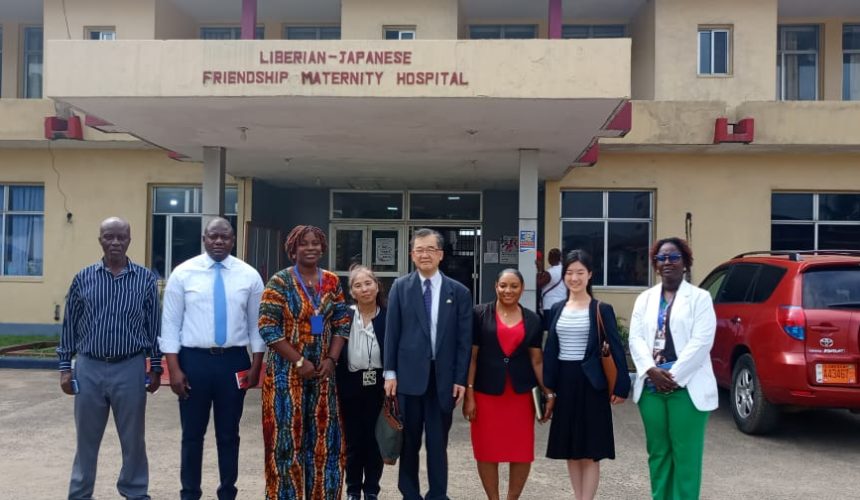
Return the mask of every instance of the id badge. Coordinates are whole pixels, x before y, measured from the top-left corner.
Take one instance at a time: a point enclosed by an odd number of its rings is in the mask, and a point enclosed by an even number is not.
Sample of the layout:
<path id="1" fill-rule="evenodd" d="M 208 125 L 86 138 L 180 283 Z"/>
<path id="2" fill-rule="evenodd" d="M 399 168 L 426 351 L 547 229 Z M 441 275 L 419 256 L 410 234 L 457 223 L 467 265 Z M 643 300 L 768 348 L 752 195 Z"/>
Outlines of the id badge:
<path id="1" fill-rule="evenodd" d="M 368 370 L 363 373 L 362 378 L 363 386 L 371 386 L 376 385 L 377 381 L 376 370 Z"/>
<path id="2" fill-rule="evenodd" d="M 654 348 L 656 350 L 664 350 L 666 345 L 666 339 L 664 338 L 657 338 L 659 339 L 655 339 Z"/>
<path id="3" fill-rule="evenodd" d="M 324 329 L 323 316 L 318 314 L 310 317 L 311 330 L 311 334 L 316 335 L 320 335 L 323 333 Z"/>

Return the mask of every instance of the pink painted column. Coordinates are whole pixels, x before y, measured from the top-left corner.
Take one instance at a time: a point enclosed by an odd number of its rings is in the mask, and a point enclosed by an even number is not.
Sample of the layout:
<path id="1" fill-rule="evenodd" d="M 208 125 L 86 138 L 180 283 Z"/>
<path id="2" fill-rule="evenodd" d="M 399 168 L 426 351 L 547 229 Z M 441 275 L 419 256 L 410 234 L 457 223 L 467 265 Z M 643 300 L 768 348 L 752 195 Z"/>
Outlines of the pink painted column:
<path id="1" fill-rule="evenodd" d="M 241 36 L 241 40 L 253 40 L 255 37 L 257 18 L 257 0 L 242 0 Z"/>
<path id="2" fill-rule="evenodd" d="M 562 19 L 563 15 L 562 10 L 562 0 L 548 0 L 548 39 L 560 39 L 562 36 Z"/>

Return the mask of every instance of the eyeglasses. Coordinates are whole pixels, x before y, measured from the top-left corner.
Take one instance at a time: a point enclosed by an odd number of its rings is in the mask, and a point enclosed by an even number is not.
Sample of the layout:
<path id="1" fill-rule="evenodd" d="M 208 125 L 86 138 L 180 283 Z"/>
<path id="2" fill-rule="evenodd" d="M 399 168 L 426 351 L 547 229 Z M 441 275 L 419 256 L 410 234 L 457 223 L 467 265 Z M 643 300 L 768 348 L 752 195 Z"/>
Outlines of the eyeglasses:
<path id="1" fill-rule="evenodd" d="M 654 256 L 654 262 L 664 263 L 668 261 L 668 262 L 672 263 L 676 263 L 682 260 L 682 254 L 678 253 L 673 253 L 669 254 L 659 254 Z"/>
<path id="2" fill-rule="evenodd" d="M 417 248 L 414 248 L 412 251 L 413 254 L 418 255 L 430 255 L 434 254 L 439 251 L 439 249 L 434 247 L 421 247 Z"/>

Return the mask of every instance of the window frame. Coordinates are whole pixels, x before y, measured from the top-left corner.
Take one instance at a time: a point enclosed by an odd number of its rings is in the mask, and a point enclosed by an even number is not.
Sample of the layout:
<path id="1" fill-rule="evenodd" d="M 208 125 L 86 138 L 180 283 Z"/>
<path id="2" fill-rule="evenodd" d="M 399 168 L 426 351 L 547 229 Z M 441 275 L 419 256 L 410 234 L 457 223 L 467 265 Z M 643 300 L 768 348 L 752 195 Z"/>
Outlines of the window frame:
<path id="1" fill-rule="evenodd" d="M 20 97 L 26 99 L 42 99 L 44 91 L 44 25 L 21 25 L 20 56 L 20 73 L 21 71 L 20 82 L 21 86 L 19 92 Z M 42 56 L 41 74 L 42 84 L 39 90 L 39 95 L 30 96 L 28 92 L 29 86 L 28 58 L 36 53 L 36 51 L 28 50 L 27 45 L 28 37 L 28 31 L 34 29 L 39 29 L 42 33 L 42 47 L 37 53 Z"/>
<path id="2" fill-rule="evenodd" d="M 0 193 L 2 193 L 2 197 L 0 197 L 0 280 L 4 281 L 17 280 L 42 280 L 45 275 L 45 253 L 44 249 L 45 245 L 45 197 L 46 193 L 44 184 L 34 183 L 13 183 L 0 183 Z M 6 275 L 6 228 L 8 224 L 8 218 L 11 216 L 20 216 L 22 215 L 41 215 L 43 219 L 42 222 L 43 229 L 42 238 L 42 246 L 43 246 L 41 258 L 42 265 L 41 274 L 33 275 L 24 274 L 20 275 Z M 42 189 L 43 201 L 42 211 L 33 211 L 11 210 L 7 208 L 12 201 L 9 195 L 10 187 L 34 187 Z"/>
<path id="3" fill-rule="evenodd" d="M 321 38 L 321 33 L 323 29 L 328 29 L 337 28 L 338 32 L 338 40 L 342 39 L 342 26 L 339 24 L 310 24 L 306 25 L 298 24 L 282 24 L 281 37 L 285 40 L 334 40 L 336 39 Z M 287 37 L 290 29 L 314 29 L 315 31 L 316 38 L 310 39 L 295 39 Z"/>
<path id="4" fill-rule="evenodd" d="M 452 225 L 456 224 L 473 225 L 478 225 L 482 223 L 484 214 L 483 191 L 463 190 L 380 190 L 356 189 L 329 189 L 329 219 L 332 224 L 356 224 L 369 223 L 390 224 L 405 223 L 409 225 Z M 480 211 L 478 219 L 413 219 L 411 211 L 411 197 L 415 194 L 433 194 L 453 196 L 460 195 L 478 195 Z M 401 212 L 402 216 L 398 219 L 348 218 L 336 216 L 334 209 L 334 198 L 337 193 L 364 194 L 400 194 L 402 202 Z"/>
<path id="5" fill-rule="evenodd" d="M 154 255 L 154 248 L 155 216 L 166 216 L 165 230 L 164 267 L 164 274 L 159 276 L 159 280 L 167 280 L 173 269 L 172 254 L 172 238 L 168 238 L 172 233 L 172 219 L 176 217 L 189 217 L 200 218 L 202 227 L 203 216 L 202 211 L 202 184 L 151 184 L 147 187 L 149 191 L 148 204 L 148 237 L 146 255 L 147 253 L 147 266 L 155 272 L 153 261 Z M 191 205 L 193 210 L 199 210 L 188 212 L 156 212 L 156 191 L 162 188 L 191 190 L 192 196 Z M 225 184 L 225 192 L 229 189 L 235 190 L 237 195 L 237 206 L 239 202 L 239 186 L 235 184 Z M 238 205 L 235 213 L 228 211 L 226 206 L 224 216 L 229 217 L 236 217 L 237 224 L 241 222 L 238 217 L 239 209 Z M 234 245 L 232 254 L 236 254 L 239 244 L 238 239 Z M 238 228 L 234 226 L 234 232 L 238 233 Z"/>
<path id="6" fill-rule="evenodd" d="M 117 33 L 115 26 L 84 26 L 84 39 L 90 41 L 115 41 Z M 111 33 L 113 37 L 109 38 L 101 38 L 101 35 L 106 33 Z M 100 33 L 100 38 L 96 39 L 92 39 L 91 36 L 95 33 Z"/>
<path id="7" fill-rule="evenodd" d="M 810 101 L 815 101 L 820 100 L 821 74 L 821 49 L 822 45 L 821 40 L 822 33 L 821 26 L 816 24 L 779 24 L 777 27 L 777 95 L 777 101 L 783 101 L 790 100 L 785 97 L 786 89 L 785 55 L 815 55 L 815 97 Z M 785 33 L 794 30 L 799 30 L 805 28 L 813 28 L 815 32 L 817 42 L 817 46 L 815 50 L 787 50 L 784 48 L 785 44 Z"/>
<path id="8" fill-rule="evenodd" d="M 655 197 L 656 191 L 652 189 L 608 189 L 594 188 L 584 189 L 561 189 L 559 200 L 559 225 L 560 247 L 563 247 L 564 229 L 564 222 L 603 222 L 603 277 L 601 285 L 593 284 L 594 289 L 607 290 L 640 290 L 648 288 L 652 282 L 654 273 L 652 262 L 647 258 L 650 243 L 654 238 L 655 210 Z M 609 267 L 607 263 L 609 252 L 609 222 L 634 223 L 648 223 L 648 242 L 645 247 L 646 261 L 646 266 L 648 270 L 647 283 L 643 285 L 608 285 L 608 279 Z M 649 197 L 649 218 L 609 217 L 609 201 L 610 193 L 618 193 L 625 192 L 648 193 Z M 563 207 L 562 198 L 565 192 L 598 192 L 602 194 L 602 217 L 564 217 L 562 213 Z"/>
<path id="9" fill-rule="evenodd" d="M 478 40 L 515 40 L 538 39 L 539 35 L 539 28 L 537 24 L 525 23 L 494 24 L 490 23 L 484 24 L 479 23 L 477 24 L 472 24 L 468 25 L 469 39 Z M 472 38 L 472 28 L 474 27 L 484 27 L 482 28 L 494 27 L 499 29 L 499 38 Z M 533 37 L 529 38 L 510 38 L 506 37 L 506 27 L 519 27 L 517 28 L 530 27 L 533 31 Z"/>
<path id="10" fill-rule="evenodd" d="M 207 24 L 198 26 L 198 39 L 203 40 L 214 40 L 219 41 L 230 40 L 241 40 L 241 25 L 225 24 Z M 204 38 L 204 30 L 230 30 L 231 38 Z M 265 25 L 261 24 L 257 24 L 255 27 L 255 40 L 261 40 L 265 39 Z"/>
<path id="11" fill-rule="evenodd" d="M 842 65 L 843 69 L 843 86 L 842 99 L 845 101 L 851 101 L 860 100 L 860 90 L 858 90 L 857 95 L 852 98 L 851 96 L 847 95 L 849 90 L 848 80 L 849 74 L 845 69 L 845 56 L 850 55 L 855 55 L 860 56 L 860 47 L 853 49 L 846 49 L 843 43 L 842 49 L 843 61 Z M 848 29 L 856 29 L 860 34 L 860 24 L 852 23 L 843 24 L 842 35 L 843 33 L 843 40 L 845 34 Z M 860 89 L 860 82 L 858 82 L 856 86 Z"/>
<path id="12" fill-rule="evenodd" d="M 417 26 L 413 25 L 383 25 L 382 30 L 383 40 L 396 40 L 400 41 L 405 40 L 417 40 Z M 389 32 L 397 32 L 398 38 L 395 39 L 386 37 Z M 403 38 L 403 34 L 411 34 L 411 38 Z"/>
<path id="13" fill-rule="evenodd" d="M 562 39 L 603 39 L 624 38 L 628 37 L 628 28 L 626 24 L 611 23 L 607 24 L 562 24 Z M 594 32 L 596 28 L 621 28 L 621 36 L 595 36 Z M 585 28 L 587 31 L 585 37 L 565 36 L 565 28 Z"/>
<path id="14" fill-rule="evenodd" d="M 697 65 L 696 69 L 698 77 L 729 77 L 733 76 L 733 45 L 732 41 L 733 37 L 733 31 L 732 26 L 715 26 L 705 25 L 698 27 L 697 34 Z M 721 73 L 715 72 L 716 53 L 715 46 L 715 33 L 726 33 L 726 73 Z M 701 71 L 702 61 L 702 54 L 701 35 L 704 33 L 710 33 L 710 73 L 704 73 Z"/>
<path id="15" fill-rule="evenodd" d="M 816 251 L 820 250 L 819 245 L 819 229 L 821 225 L 828 226 L 856 226 L 860 231 L 860 220 L 855 221 L 849 220 L 825 220 L 820 218 L 820 195 L 836 195 L 843 194 L 860 196 L 860 192 L 842 191 L 817 191 L 813 192 L 809 191 L 771 191 L 770 246 L 773 251 L 773 232 L 774 226 L 813 226 L 813 248 L 799 248 L 787 249 L 791 251 L 798 251 L 809 250 Z M 812 218 L 808 219 L 790 220 L 774 219 L 773 208 L 773 195 L 812 195 Z"/>

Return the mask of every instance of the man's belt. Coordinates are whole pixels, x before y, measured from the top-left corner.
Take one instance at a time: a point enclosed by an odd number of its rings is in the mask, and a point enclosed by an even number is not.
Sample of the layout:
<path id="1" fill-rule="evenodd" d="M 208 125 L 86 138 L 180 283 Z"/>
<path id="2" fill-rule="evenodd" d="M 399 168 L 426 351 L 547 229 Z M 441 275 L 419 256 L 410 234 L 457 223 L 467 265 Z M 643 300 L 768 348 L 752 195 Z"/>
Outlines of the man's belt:
<path id="1" fill-rule="evenodd" d="M 98 356 L 90 354 L 82 354 L 90 359 L 103 362 L 110 363 L 118 363 L 137 356 L 143 352 L 141 350 L 136 352 L 130 353 L 113 356 Z"/>

